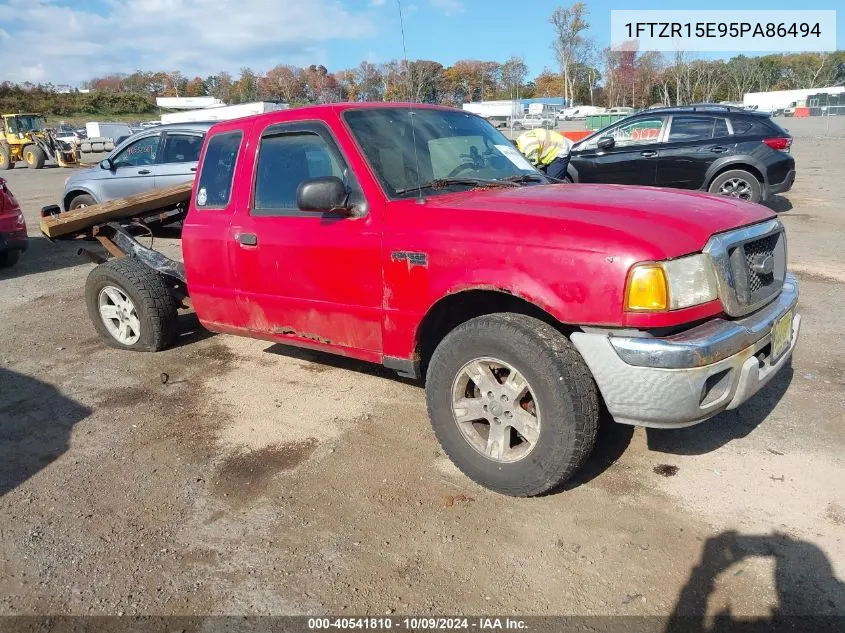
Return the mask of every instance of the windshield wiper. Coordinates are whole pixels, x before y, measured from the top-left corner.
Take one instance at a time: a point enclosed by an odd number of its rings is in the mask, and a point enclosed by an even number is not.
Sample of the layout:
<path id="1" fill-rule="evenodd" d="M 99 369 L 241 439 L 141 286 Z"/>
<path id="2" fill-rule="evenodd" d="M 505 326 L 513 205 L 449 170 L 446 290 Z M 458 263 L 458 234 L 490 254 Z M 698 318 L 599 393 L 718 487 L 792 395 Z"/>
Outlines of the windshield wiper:
<path id="1" fill-rule="evenodd" d="M 417 185 L 396 190 L 394 195 L 400 195 L 422 189 L 441 189 L 451 185 L 466 185 L 482 187 L 520 186 L 517 182 L 512 182 L 506 179 L 500 180 L 494 180 L 465 177 L 447 177 L 436 179 Z"/>
<path id="2" fill-rule="evenodd" d="M 516 183 L 537 182 L 548 182 L 553 179 L 550 179 L 549 177 L 538 174 L 519 174 L 504 178 L 503 180 L 510 182 Z"/>

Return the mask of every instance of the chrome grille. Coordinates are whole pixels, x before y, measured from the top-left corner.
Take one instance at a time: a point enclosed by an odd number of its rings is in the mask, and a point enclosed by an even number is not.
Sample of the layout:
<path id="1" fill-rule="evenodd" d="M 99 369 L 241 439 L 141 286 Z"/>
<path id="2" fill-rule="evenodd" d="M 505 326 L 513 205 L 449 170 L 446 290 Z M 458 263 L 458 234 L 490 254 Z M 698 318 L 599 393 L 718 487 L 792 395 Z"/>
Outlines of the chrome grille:
<path id="1" fill-rule="evenodd" d="M 783 227 L 778 219 L 713 236 L 705 247 L 704 252 L 710 254 L 716 271 L 720 299 L 727 314 L 736 317 L 745 315 L 765 305 L 780 293 L 786 273 L 786 239 Z"/>

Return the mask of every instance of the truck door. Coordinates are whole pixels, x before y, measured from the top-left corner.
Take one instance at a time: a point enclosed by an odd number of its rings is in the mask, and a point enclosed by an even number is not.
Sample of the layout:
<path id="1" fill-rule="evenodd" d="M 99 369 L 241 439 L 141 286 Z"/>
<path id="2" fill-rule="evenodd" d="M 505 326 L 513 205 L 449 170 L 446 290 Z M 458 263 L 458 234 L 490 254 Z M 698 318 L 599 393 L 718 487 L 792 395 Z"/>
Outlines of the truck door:
<path id="1" fill-rule="evenodd" d="M 233 220 L 234 255 L 239 301 L 248 329 L 258 334 L 337 350 L 362 350 L 381 354 L 382 281 L 379 232 L 356 178 L 327 126 L 318 122 L 292 122 L 268 126 L 260 136 L 252 192 L 247 209 L 239 212 Z M 321 176 L 335 176 L 347 181 L 358 215 L 354 218 L 330 213 L 302 212 L 296 206 L 296 192 L 301 182 Z"/>
<path id="2" fill-rule="evenodd" d="M 231 241 L 230 224 L 235 207 L 234 174 L 237 162 L 245 159 L 240 157 L 243 133 L 238 129 L 218 132 L 209 137 L 203 157 L 199 179 L 194 189 L 195 195 L 183 227 L 183 256 L 190 295 L 195 310 L 201 321 L 212 329 L 237 331 L 242 322 L 236 299 L 236 285 L 231 260 Z"/>

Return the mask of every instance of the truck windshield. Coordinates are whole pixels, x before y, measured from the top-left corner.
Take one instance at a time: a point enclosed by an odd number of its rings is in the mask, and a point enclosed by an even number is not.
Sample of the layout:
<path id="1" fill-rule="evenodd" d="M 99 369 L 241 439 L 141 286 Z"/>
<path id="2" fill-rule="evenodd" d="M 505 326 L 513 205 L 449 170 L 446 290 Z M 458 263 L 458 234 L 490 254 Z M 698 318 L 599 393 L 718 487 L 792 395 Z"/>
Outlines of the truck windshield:
<path id="1" fill-rule="evenodd" d="M 433 195 L 454 191 L 456 187 L 473 187 L 472 180 L 502 181 L 528 175 L 537 176 L 539 181 L 546 181 L 500 132 L 480 117 L 465 112 L 423 108 L 396 107 L 392 108 L 373 108 L 346 111 L 344 117 L 355 138 L 386 191 L 392 197 L 412 196 L 414 188 L 421 184 L 447 179 L 466 180 L 462 183 L 453 181 L 447 186 L 431 191 Z"/>
<path id="2" fill-rule="evenodd" d="M 9 131 L 13 133 L 23 133 L 31 131 L 39 131 L 43 130 L 43 118 L 36 115 L 21 115 L 9 119 Z"/>

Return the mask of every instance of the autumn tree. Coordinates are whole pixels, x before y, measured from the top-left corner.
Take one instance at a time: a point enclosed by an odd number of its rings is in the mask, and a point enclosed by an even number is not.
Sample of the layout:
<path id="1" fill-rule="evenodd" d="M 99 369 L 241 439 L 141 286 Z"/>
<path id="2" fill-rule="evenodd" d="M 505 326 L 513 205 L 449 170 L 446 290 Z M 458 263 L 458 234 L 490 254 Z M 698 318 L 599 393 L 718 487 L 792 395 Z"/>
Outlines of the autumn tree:
<path id="1" fill-rule="evenodd" d="M 577 2 L 569 7 L 558 7 L 552 14 L 549 21 L 554 26 L 555 38 L 553 47 L 564 78 L 564 95 L 568 103 L 572 103 L 575 90 L 573 84 L 573 68 L 575 64 L 584 62 L 585 54 L 589 44 L 584 32 L 590 27 L 586 19 L 589 12 L 587 5 L 582 2 Z"/>

